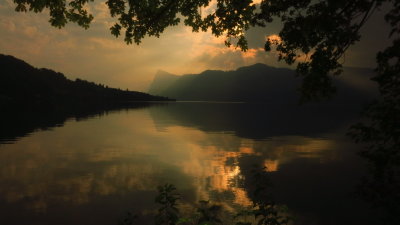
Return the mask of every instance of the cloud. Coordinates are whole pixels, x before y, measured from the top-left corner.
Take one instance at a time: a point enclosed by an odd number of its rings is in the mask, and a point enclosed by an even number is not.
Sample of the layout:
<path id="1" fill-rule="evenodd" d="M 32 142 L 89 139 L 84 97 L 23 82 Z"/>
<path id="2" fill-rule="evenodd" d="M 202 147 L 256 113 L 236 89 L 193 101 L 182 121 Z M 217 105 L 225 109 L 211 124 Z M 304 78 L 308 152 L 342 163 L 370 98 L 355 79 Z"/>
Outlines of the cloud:
<path id="1" fill-rule="evenodd" d="M 208 69 L 220 69 L 224 70 L 235 69 L 240 66 L 251 64 L 264 59 L 265 53 L 258 48 L 251 48 L 246 53 L 232 47 L 228 49 L 224 44 L 224 37 L 215 37 L 209 32 L 193 33 L 191 28 L 181 25 L 167 29 L 160 38 L 148 37 L 144 39 L 140 46 L 125 44 L 122 37 L 118 38 L 111 36 L 108 28 L 114 24 L 114 19 L 110 17 L 107 6 L 103 3 L 91 3 L 88 7 L 89 12 L 93 13 L 95 18 L 88 30 L 83 29 L 74 24 L 69 24 L 60 30 L 50 26 L 47 14 L 21 13 L 14 12 L 14 5 L 11 1 L 1 4 L 0 31 L 3 40 L 0 44 L 1 53 L 10 54 L 23 59 L 37 67 L 47 67 L 65 73 L 70 79 L 80 78 L 117 87 L 141 90 L 146 90 L 155 73 L 160 68 L 176 74 L 198 73 Z M 216 4 L 212 3 L 204 10 L 213 10 Z"/>
<path id="2" fill-rule="evenodd" d="M 209 32 L 193 33 L 191 28 L 181 25 L 167 28 L 160 38 L 146 37 L 140 45 L 126 45 L 122 37 L 116 38 L 111 35 L 109 29 L 115 22 L 115 18 L 111 18 L 107 5 L 103 2 L 94 2 L 89 4 L 88 9 L 95 17 L 89 29 L 85 30 L 75 24 L 69 24 L 60 30 L 49 25 L 47 13 L 18 13 L 14 11 L 15 5 L 11 0 L 0 2 L 0 48 L 0 53 L 13 55 L 26 61 L 37 67 L 46 67 L 62 72 L 73 79 L 78 77 L 111 86 L 145 91 L 157 70 L 162 69 L 176 74 L 199 73 L 208 69 L 230 70 L 259 62 L 281 67 L 287 65 L 277 61 L 277 53 L 273 51 L 266 53 L 262 48 L 266 41 L 265 37 L 278 33 L 281 26 L 279 22 L 268 24 L 266 28 L 250 28 L 245 35 L 249 43 L 249 49 L 246 53 L 232 47 L 228 48 L 224 44 L 224 37 L 215 37 Z M 368 48 L 363 45 L 357 45 L 360 47 L 352 48 L 354 53 L 349 52 L 347 55 L 357 59 L 347 59 L 346 63 L 351 65 L 354 61 L 358 66 L 362 66 Z M 375 35 L 363 35 L 369 45 L 374 41 L 379 43 L 379 38 Z M 212 12 L 215 8 L 215 0 L 203 9 L 203 13 Z M 365 60 L 368 64 L 372 63 L 375 54 L 371 53 L 372 60 Z M 373 27 L 365 32 L 369 34 L 374 32 Z M 261 1 L 252 1 L 256 4 Z"/>
<path id="3" fill-rule="evenodd" d="M 245 59 L 252 59 L 256 58 L 258 51 L 264 51 L 264 49 L 263 48 L 260 48 L 256 49 L 249 49 L 245 52 L 241 52 L 242 57 Z"/>
<path id="4" fill-rule="evenodd" d="M 16 28 L 15 23 L 11 22 L 13 21 L 7 21 L 3 20 L 1 21 L 0 22 L 0 27 L 5 30 L 9 32 L 15 32 Z"/>

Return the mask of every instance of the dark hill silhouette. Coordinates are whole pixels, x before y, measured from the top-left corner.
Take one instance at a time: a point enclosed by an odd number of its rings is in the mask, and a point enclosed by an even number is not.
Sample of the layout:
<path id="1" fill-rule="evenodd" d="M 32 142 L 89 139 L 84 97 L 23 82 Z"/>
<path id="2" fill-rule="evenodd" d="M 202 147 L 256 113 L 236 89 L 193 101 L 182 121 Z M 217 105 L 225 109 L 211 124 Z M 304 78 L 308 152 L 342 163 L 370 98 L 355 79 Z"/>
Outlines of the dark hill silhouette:
<path id="1" fill-rule="evenodd" d="M 167 72 L 166 71 L 158 70 L 155 76 L 154 81 L 151 86 L 149 92 L 156 93 L 160 93 L 166 90 L 164 89 L 166 88 L 174 83 L 179 77 L 179 76 L 174 75 Z"/>
<path id="2" fill-rule="evenodd" d="M 93 106 L 100 107 L 126 103 L 134 101 L 159 101 L 168 100 L 167 98 L 154 96 L 144 93 L 133 91 L 124 91 L 119 89 L 106 87 L 102 84 L 98 84 L 80 79 L 73 81 L 68 79 L 61 73 L 48 69 L 38 69 L 21 60 L 14 57 L 0 54 L 0 67 L 1 71 L 0 78 L 0 109 L 27 108 L 67 107 L 74 106 L 84 107 Z"/>
<path id="3" fill-rule="evenodd" d="M 165 75 L 157 74 L 149 89 L 149 93 L 168 97 L 184 101 L 217 101 L 258 102 L 294 104 L 299 103 L 300 94 L 297 90 L 301 83 L 301 79 L 297 77 L 294 70 L 283 68 L 276 68 L 259 63 L 254 65 L 240 68 L 234 71 L 228 71 L 208 70 L 198 74 L 193 74 L 178 76 L 169 74 Z M 372 69 L 346 68 L 344 74 L 336 79 L 333 79 L 338 91 L 336 96 L 331 101 L 335 103 L 367 102 L 375 93 L 376 87 L 372 87 L 368 82 L 373 73 Z"/>
<path id="4" fill-rule="evenodd" d="M 345 68 L 343 76 L 335 77 L 334 82 L 337 88 L 337 95 L 330 101 L 313 104 L 298 105 L 300 94 L 297 90 L 302 79 L 296 78 L 295 71 L 288 69 L 270 67 L 264 64 L 256 64 L 251 66 L 241 67 L 234 71 L 222 71 L 208 70 L 198 74 L 178 76 L 174 75 L 163 76 L 164 81 L 156 77 L 153 83 L 157 83 L 160 92 L 152 92 L 158 94 L 184 101 L 220 101 L 247 102 L 243 104 L 217 104 L 209 102 L 195 103 L 183 102 L 157 107 L 153 107 L 149 109 L 157 127 L 162 130 L 168 127 L 177 125 L 196 128 L 208 132 L 231 132 L 240 137 L 255 139 L 262 139 L 277 136 L 297 135 L 318 136 L 347 126 L 358 117 L 361 108 L 375 96 L 377 92 L 376 86 L 368 78 L 373 75 L 373 69 L 355 68 Z M 164 86 L 160 86 L 165 81 Z"/>

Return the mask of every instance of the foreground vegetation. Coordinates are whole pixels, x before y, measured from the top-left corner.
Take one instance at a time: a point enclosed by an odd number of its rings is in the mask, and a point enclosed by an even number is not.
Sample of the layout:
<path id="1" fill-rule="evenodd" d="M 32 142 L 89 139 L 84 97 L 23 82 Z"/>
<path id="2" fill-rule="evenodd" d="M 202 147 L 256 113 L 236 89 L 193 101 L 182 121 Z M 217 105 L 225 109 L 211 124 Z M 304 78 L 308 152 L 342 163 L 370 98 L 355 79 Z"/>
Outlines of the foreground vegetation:
<path id="1" fill-rule="evenodd" d="M 253 206 L 245 210 L 241 210 L 237 212 L 228 212 L 220 205 L 216 204 L 212 204 L 208 201 L 200 201 L 195 208 L 194 213 L 190 213 L 186 212 L 182 213 L 179 208 L 179 202 L 181 198 L 175 186 L 171 184 L 167 184 L 158 187 L 158 194 L 154 200 L 160 206 L 154 216 L 155 225 L 229 225 L 287 225 L 292 219 L 288 213 L 288 209 L 284 206 L 279 205 L 273 200 L 269 189 L 271 185 L 267 172 L 263 169 L 253 169 L 254 189 L 252 194 L 253 202 Z M 127 213 L 124 219 L 121 220 L 118 225 L 131 225 L 136 224 L 139 214 Z"/>

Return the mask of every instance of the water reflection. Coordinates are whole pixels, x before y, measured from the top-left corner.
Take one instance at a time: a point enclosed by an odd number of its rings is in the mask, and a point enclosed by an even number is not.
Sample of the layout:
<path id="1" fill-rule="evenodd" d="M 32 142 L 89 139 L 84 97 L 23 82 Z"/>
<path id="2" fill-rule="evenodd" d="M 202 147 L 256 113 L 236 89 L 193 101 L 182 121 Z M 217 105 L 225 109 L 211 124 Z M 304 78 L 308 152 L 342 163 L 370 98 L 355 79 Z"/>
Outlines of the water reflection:
<path id="1" fill-rule="evenodd" d="M 342 128 L 346 126 L 357 117 L 360 110 L 360 105 L 353 104 L 349 105 L 335 105 L 325 104 L 312 105 L 312 104 L 300 106 L 296 105 L 284 104 L 277 105 L 275 104 L 218 103 L 202 102 L 195 103 L 189 102 L 182 102 L 177 104 L 168 104 L 157 107 L 152 107 L 149 109 L 156 126 L 160 131 L 164 130 L 170 126 L 178 126 L 192 127 L 209 133 L 214 132 L 232 133 L 239 137 L 254 139 L 263 139 L 276 136 L 281 136 L 298 135 L 312 137 L 321 137 L 324 133 Z"/>
<path id="2" fill-rule="evenodd" d="M 175 184 L 186 199 L 186 204 L 192 204 L 200 200 L 210 200 L 221 203 L 229 209 L 252 205 L 252 197 L 248 195 L 250 170 L 254 164 L 263 165 L 270 171 L 275 185 L 274 191 L 278 200 L 292 208 L 299 218 L 308 218 L 320 222 L 328 219 L 334 224 L 340 224 L 341 219 L 346 218 L 349 225 L 359 223 L 363 207 L 348 198 L 352 184 L 362 171 L 354 155 L 354 147 L 338 132 L 352 117 L 341 117 L 333 122 L 328 122 L 328 126 L 317 124 L 315 129 L 312 123 L 300 130 L 278 123 L 278 117 L 272 118 L 265 116 L 266 107 L 259 108 L 257 116 L 264 115 L 258 122 L 256 116 L 250 116 L 243 105 L 235 104 L 219 106 L 215 105 L 181 104 L 177 103 L 164 106 L 116 111 L 101 116 L 80 120 L 63 120 L 62 125 L 49 130 L 38 130 L 12 144 L 0 144 L 0 209 L 3 213 L 0 217 L 2 224 L 113 224 L 124 211 L 129 209 L 148 212 L 154 209 L 153 200 L 157 186 L 166 182 Z M 311 224 L 309 220 L 301 219 L 295 224 Z M 333 210 L 338 214 L 335 219 L 328 216 Z M 323 119 L 329 114 L 314 116 Z M 304 112 L 309 118 L 314 117 Z"/>
<path id="3" fill-rule="evenodd" d="M 104 116 L 114 111 L 138 109 L 153 105 L 166 104 L 168 103 L 154 102 L 133 102 L 135 103 L 116 104 L 118 105 L 103 107 L 95 107 L 91 106 L 86 108 L 82 107 L 78 108 L 71 107 L 67 108 L 58 108 L 38 110 L 20 110 L 0 109 L 0 144 L 9 144 L 14 142 L 20 138 L 28 135 L 37 130 L 46 130 L 63 126 L 66 121 L 73 119 L 77 121 L 86 120 L 91 118 Z"/>

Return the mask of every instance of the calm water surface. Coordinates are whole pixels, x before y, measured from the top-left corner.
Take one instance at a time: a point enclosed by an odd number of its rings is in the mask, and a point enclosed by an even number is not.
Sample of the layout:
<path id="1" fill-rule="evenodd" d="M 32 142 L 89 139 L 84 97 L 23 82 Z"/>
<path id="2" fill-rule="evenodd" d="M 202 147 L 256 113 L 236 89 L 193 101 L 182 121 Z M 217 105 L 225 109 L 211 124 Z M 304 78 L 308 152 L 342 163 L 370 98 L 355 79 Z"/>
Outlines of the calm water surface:
<path id="1" fill-rule="evenodd" d="M 7 118 L 8 121 L 24 121 L 23 124 L 14 123 L 13 138 L 6 135 L 0 138 L 0 224 L 17 225 L 40 224 L 94 224 L 99 225 L 116 224 L 127 210 L 150 214 L 157 206 L 153 204 L 157 186 L 168 182 L 176 185 L 184 200 L 182 205 L 189 205 L 202 200 L 218 202 L 228 209 L 250 206 L 252 202 L 243 183 L 252 165 L 265 166 L 273 183 L 272 191 L 276 200 L 287 206 L 295 219 L 294 224 L 368 224 L 368 208 L 354 198 L 352 193 L 363 173 L 363 162 L 354 153 L 360 149 L 344 135 L 348 126 L 354 121 L 357 111 L 343 106 L 331 107 L 307 107 L 300 109 L 291 107 L 248 104 L 205 103 L 172 103 L 141 108 L 117 110 L 80 119 L 66 118 L 46 125 L 40 124 L 18 130 L 28 121 L 20 115 L 15 118 Z"/>

